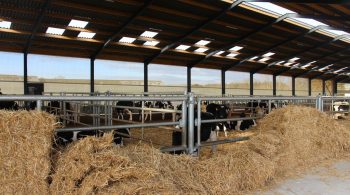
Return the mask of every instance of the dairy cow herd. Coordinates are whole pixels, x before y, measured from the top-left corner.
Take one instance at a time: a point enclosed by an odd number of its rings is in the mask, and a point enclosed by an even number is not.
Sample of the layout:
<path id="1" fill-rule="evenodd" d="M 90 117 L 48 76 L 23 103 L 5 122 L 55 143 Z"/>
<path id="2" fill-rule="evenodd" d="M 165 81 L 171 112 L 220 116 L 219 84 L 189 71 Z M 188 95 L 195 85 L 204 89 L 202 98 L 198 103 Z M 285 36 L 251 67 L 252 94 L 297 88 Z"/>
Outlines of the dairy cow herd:
<path id="1" fill-rule="evenodd" d="M 201 124 L 200 141 L 215 141 L 220 131 L 223 131 L 226 138 L 228 130 L 246 130 L 256 125 L 256 120 L 250 117 L 254 117 L 261 118 L 271 110 L 276 109 L 276 104 L 266 101 L 251 101 L 242 105 L 242 104 L 238 106 L 234 104 L 226 104 L 210 103 L 204 102 L 200 108 L 195 108 L 195 117 L 197 120 L 197 109 L 201 109 L 201 120 L 221 119 L 226 120 L 222 122 L 204 123 Z M 143 102 L 123 101 L 117 101 L 113 109 L 117 118 L 121 120 L 133 120 L 133 115 L 138 114 L 138 120 L 152 120 L 152 112 L 149 108 L 175 110 L 182 110 L 184 105 L 174 105 L 169 101 L 161 101 L 153 102 L 147 101 Z M 62 132 L 56 133 L 56 139 L 57 145 L 66 145 L 69 143 L 87 136 L 99 136 L 103 135 L 103 132 L 92 130 L 88 131 Z M 123 138 L 130 138 L 130 132 L 128 128 L 114 130 L 114 143 L 117 145 L 123 145 Z M 16 101 L 0 101 L 0 109 L 16 110 L 21 109 Z M 62 106 L 60 102 L 56 101 L 48 102 L 46 111 L 57 115 Z M 172 135 L 172 141 L 173 145 L 182 145 L 182 137 L 181 132 L 174 131 Z M 340 110 L 349 110 L 349 105 L 340 104 L 340 105 L 333 105 L 335 111 Z M 24 105 L 26 105 L 25 109 L 35 109 L 35 102 L 30 102 Z M 172 115 L 172 120 L 181 120 L 181 115 L 174 112 Z M 66 110 L 72 110 L 75 105 L 74 103 L 65 103 Z M 197 128 L 195 125 L 194 138 L 195 145 L 198 142 L 197 137 Z M 162 116 L 161 119 L 165 120 L 165 112 L 160 112 Z M 288 105 L 288 102 L 283 102 L 280 106 Z M 230 121 L 224 119 L 237 118 L 236 120 Z M 143 113 L 140 108 L 142 107 L 146 108 Z"/>

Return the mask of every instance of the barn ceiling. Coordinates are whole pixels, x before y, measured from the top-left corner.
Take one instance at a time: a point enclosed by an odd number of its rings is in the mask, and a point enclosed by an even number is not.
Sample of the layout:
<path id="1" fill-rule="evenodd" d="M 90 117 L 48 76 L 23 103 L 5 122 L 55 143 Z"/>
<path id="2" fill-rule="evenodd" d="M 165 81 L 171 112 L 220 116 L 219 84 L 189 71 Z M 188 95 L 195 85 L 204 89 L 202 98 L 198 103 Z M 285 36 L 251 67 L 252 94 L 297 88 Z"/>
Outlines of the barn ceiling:
<path id="1" fill-rule="evenodd" d="M 350 67 L 349 63 L 350 55 L 350 35 L 346 32 L 350 31 L 350 7 L 348 1 L 309 1 L 277 0 L 272 4 L 266 1 L 258 0 L 253 1 L 231 0 L 214 1 L 206 0 L 177 0 L 171 1 L 151 0 L 0 0 L 0 50 L 5 51 L 101 59 L 117 60 L 216 69 L 280 75 L 310 78 L 332 79 L 344 82 L 350 82 Z"/>

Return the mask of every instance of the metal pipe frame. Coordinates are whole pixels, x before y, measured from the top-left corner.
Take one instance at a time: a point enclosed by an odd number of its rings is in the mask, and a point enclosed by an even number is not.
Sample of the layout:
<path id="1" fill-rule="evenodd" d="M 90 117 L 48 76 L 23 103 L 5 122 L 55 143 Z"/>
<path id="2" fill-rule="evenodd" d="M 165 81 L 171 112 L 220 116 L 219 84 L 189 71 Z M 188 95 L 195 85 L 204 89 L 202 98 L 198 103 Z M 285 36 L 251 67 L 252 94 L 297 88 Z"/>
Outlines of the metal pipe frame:
<path id="1" fill-rule="evenodd" d="M 191 70 L 192 68 L 188 66 L 187 69 L 187 92 L 191 92 Z"/>
<path id="2" fill-rule="evenodd" d="M 195 124 L 194 113 L 194 109 L 195 99 L 193 93 L 189 93 L 188 108 L 188 153 L 190 154 L 194 154 L 195 147 L 194 146 L 194 128 Z"/>

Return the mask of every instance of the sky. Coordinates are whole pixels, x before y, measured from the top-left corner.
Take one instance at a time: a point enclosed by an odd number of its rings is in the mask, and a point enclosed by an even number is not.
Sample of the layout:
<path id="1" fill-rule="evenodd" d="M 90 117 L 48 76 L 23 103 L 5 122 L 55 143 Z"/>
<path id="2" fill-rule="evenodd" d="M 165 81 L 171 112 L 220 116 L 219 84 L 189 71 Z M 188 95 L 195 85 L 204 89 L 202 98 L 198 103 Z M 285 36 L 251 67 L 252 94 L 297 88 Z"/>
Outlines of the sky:
<path id="1" fill-rule="evenodd" d="M 29 54 L 28 57 L 28 75 L 43 78 L 55 78 L 78 79 L 89 79 L 90 75 L 90 59 L 52 56 Z M 95 79 L 112 80 L 143 80 L 143 63 L 102 60 L 95 60 Z M 172 85 L 186 85 L 187 71 L 185 67 L 181 67 L 153 64 L 149 64 L 149 80 L 157 80 L 161 81 L 165 84 Z M 0 70 L 0 75 L 23 75 L 23 54 L 19 53 L 0 52 L 0 59 L 7 59 L 2 61 L 2 66 Z M 192 84 L 204 84 L 221 83 L 221 72 L 218 70 L 213 70 L 198 68 L 192 68 Z M 237 72 L 229 71 L 226 76 L 227 83 L 236 82 L 244 82 L 250 79 L 248 73 Z M 261 81 L 270 80 L 269 75 L 261 75 L 257 74 L 254 78 Z"/>

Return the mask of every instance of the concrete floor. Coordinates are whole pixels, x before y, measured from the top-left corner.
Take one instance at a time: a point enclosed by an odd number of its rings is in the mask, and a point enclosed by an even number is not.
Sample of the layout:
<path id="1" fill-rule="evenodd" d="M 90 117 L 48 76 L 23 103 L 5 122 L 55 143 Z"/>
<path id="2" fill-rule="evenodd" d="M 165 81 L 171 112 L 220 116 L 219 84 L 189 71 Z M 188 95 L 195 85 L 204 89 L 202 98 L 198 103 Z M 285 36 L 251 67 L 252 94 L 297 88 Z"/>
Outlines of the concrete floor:
<path id="1" fill-rule="evenodd" d="M 350 194 L 350 160 L 343 160 L 331 164 L 326 166 L 323 166 L 307 173 L 299 178 L 293 179 L 289 179 L 281 183 L 274 187 L 270 190 L 264 192 L 260 192 L 256 194 L 273 195 L 279 194 L 284 195 L 326 195 L 330 194 L 335 195 L 346 195 Z"/>

